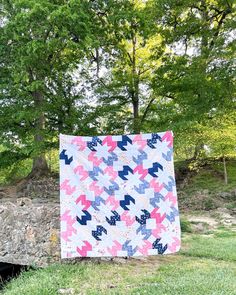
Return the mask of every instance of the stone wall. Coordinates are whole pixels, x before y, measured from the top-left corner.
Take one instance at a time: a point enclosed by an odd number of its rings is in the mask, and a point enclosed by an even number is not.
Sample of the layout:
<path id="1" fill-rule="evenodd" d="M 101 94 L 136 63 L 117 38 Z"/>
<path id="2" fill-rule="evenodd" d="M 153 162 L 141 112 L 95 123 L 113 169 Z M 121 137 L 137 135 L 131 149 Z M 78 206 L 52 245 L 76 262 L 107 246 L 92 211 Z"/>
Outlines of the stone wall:
<path id="1" fill-rule="evenodd" d="M 59 193 L 57 183 L 48 190 L 48 186 L 45 186 L 45 181 L 43 181 L 44 188 L 39 183 L 32 181 L 19 187 L 14 191 L 11 189 L 0 189 L 0 262 L 5 262 L 15 264 L 26 265 L 45 266 L 49 264 L 60 260 L 59 227 Z"/>
<path id="2" fill-rule="evenodd" d="M 54 202 L 50 202 L 42 204 L 34 202 L 31 199 L 23 198 L 9 200 L 3 199 L 2 198 L 0 206 L 0 262 L 5 262 L 15 264 L 43 266 L 49 264 L 47 263 L 58 261 L 60 256 L 59 233 L 59 204 Z"/>
<path id="3" fill-rule="evenodd" d="M 0 187 L 0 262 L 3 262 L 22 265 L 26 265 L 45 266 L 51 263 L 60 261 L 60 245 L 59 230 L 60 224 L 59 217 L 60 213 L 59 196 L 59 188 L 58 177 L 36 180 L 24 181 L 14 186 L 6 187 Z M 181 209 L 189 208 L 197 210 L 205 208 L 200 207 L 206 199 L 206 191 L 201 198 L 197 195 L 191 199 L 196 200 L 196 204 L 192 204 L 190 200 L 182 196 L 181 191 L 178 192 L 179 200 L 179 204 Z M 221 193 L 213 198 L 219 203 L 218 207 L 223 207 L 226 203 L 226 199 L 235 202 L 236 194 L 235 190 L 229 193 Z M 236 214 L 233 208 L 231 214 Z M 74 262 L 70 258 L 67 262 Z M 185 200 L 188 201 L 185 206 Z M 224 201 L 220 202 L 221 198 Z"/>

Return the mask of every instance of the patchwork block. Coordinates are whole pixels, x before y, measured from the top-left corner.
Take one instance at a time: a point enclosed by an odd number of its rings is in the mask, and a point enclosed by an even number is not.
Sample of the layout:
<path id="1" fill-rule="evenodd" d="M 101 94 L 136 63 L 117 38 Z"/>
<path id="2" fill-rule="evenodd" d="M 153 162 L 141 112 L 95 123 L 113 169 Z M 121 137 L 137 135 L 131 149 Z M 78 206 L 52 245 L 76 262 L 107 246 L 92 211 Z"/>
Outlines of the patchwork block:
<path id="1" fill-rule="evenodd" d="M 180 249 L 180 227 L 178 206 L 173 161 L 173 136 L 171 131 L 148 134 L 85 137 L 81 136 L 60 135 L 60 195 L 61 217 L 61 258 L 80 257 L 136 256 L 174 253 Z"/>

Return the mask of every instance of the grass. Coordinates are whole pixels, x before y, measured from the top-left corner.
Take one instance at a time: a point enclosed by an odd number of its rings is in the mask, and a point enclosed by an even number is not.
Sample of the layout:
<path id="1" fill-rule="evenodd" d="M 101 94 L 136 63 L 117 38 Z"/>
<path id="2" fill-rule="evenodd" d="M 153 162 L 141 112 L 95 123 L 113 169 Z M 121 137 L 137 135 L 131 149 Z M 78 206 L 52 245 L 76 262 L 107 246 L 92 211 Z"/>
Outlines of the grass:
<path id="1" fill-rule="evenodd" d="M 187 235 L 183 238 L 185 246 L 181 251 L 182 255 L 195 257 L 206 258 L 210 258 L 216 260 L 230 261 L 236 263 L 236 232 L 224 229 L 219 231 L 214 232 L 214 234 L 204 235 L 198 235 L 194 234 L 190 235 Z"/>
<path id="2" fill-rule="evenodd" d="M 182 250 L 177 255 L 159 256 L 153 256 L 144 261 L 130 259 L 127 263 L 122 264 L 103 262 L 99 264 L 94 262 L 84 262 L 74 265 L 65 264 L 53 265 L 44 269 L 32 270 L 22 273 L 19 278 L 13 280 L 4 287 L 3 295 L 57 295 L 59 289 L 68 289 L 72 288 L 75 294 L 139 294 L 184 295 L 236 295 L 236 239 L 235 232 L 228 230 L 230 229 L 220 228 L 211 235 L 183 234 Z"/>
<path id="3" fill-rule="evenodd" d="M 180 190 L 178 190 L 179 202 L 180 208 L 193 211 L 200 210 L 207 210 L 209 211 L 221 207 L 225 207 L 231 210 L 235 208 L 236 204 L 234 196 L 234 192 L 236 185 L 236 160 L 231 160 L 233 161 L 227 163 L 228 179 L 228 185 L 225 184 L 222 172 L 222 163 L 219 162 L 205 168 L 200 169 L 197 173 L 189 178 L 188 183 Z M 224 193 L 231 193 L 226 197 L 222 198 Z"/>
<path id="4" fill-rule="evenodd" d="M 181 232 L 184 233 L 182 232 L 191 233 L 192 231 L 192 227 L 190 221 L 186 220 L 188 219 L 182 218 L 180 220 Z"/>
<path id="5" fill-rule="evenodd" d="M 188 184 L 184 190 L 184 192 L 188 195 L 194 195 L 197 191 L 201 191 L 205 190 L 212 194 L 219 192 L 228 192 L 233 190 L 236 186 L 236 165 L 235 161 L 232 160 L 231 162 L 227 163 L 228 181 L 228 182 L 227 186 L 224 182 L 223 174 L 222 173 L 222 177 L 218 177 L 210 170 L 200 170 L 196 175 L 192 177 L 190 182 Z M 212 167 L 213 171 L 217 171 L 218 172 L 223 173 L 223 168 L 222 163 L 218 162 L 220 163 L 215 163 Z"/>

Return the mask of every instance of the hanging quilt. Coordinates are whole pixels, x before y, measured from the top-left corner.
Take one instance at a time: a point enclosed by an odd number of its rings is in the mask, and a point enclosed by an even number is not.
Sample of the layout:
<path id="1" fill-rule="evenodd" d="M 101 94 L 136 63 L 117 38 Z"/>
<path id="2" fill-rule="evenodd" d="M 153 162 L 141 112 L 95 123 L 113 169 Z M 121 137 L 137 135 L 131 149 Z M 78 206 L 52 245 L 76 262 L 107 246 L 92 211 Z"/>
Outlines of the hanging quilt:
<path id="1" fill-rule="evenodd" d="M 147 134 L 85 137 L 79 136 L 60 135 L 60 191 L 61 225 L 61 258 L 80 257 L 134 256 L 175 253 L 180 247 L 180 228 L 176 189 L 174 174 L 173 157 L 173 136 L 171 131 L 166 132 Z"/>

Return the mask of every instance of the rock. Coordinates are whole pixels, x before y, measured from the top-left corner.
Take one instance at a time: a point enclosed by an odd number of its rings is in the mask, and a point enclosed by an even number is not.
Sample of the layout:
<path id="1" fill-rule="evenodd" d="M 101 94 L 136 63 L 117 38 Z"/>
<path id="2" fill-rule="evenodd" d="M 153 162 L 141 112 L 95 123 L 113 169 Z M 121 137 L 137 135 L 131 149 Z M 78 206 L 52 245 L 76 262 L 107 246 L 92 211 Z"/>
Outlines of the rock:
<path id="1" fill-rule="evenodd" d="M 18 198 L 17 201 L 17 205 L 22 206 L 26 205 L 30 205 L 32 202 L 32 200 L 28 198 L 24 197 L 20 198 Z"/>
<path id="2" fill-rule="evenodd" d="M 203 233 L 206 229 L 206 227 L 204 223 L 198 223 L 193 225 L 194 229 L 194 231 L 201 233 Z"/>
<path id="3" fill-rule="evenodd" d="M 232 208 L 231 211 L 232 214 L 235 215 L 236 215 L 236 208 Z"/>
<path id="4" fill-rule="evenodd" d="M 228 192 L 221 192 L 217 195 L 220 197 L 224 199 L 230 199 L 232 196 L 232 194 Z"/>
<path id="5" fill-rule="evenodd" d="M 107 288 L 111 288 L 109 289 L 113 288 L 117 288 L 117 286 L 113 284 L 111 284 L 107 286 L 109 287 Z"/>
<path id="6" fill-rule="evenodd" d="M 69 288 L 67 289 L 60 289 L 58 290 L 58 294 L 75 294 L 74 289 L 73 288 Z"/>
<path id="7" fill-rule="evenodd" d="M 5 192 L 0 190 L 0 198 L 5 198 L 7 195 Z"/>
<path id="8" fill-rule="evenodd" d="M 208 189 L 204 189 L 201 193 L 206 196 L 210 195 L 209 194 L 209 190 Z"/>
<path id="9" fill-rule="evenodd" d="M 113 259 L 113 263 L 114 262 L 118 264 L 123 264 L 127 263 L 127 261 L 128 259 L 124 257 L 125 258 L 119 257 L 114 257 Z"/>
<path id="10" fill-rule="evenodd" d="M 29 198 L 20 198 L 16 199 L 6 200 L 0 204 L 0 242 L 0 262 L 24 265 L 46 266 L 48 264 L 60 261 L 60 248 L 59 233 L 60 223 L 59 219 L 60 211 L 59 203 L 52 202 L 36 204 Z"/>

